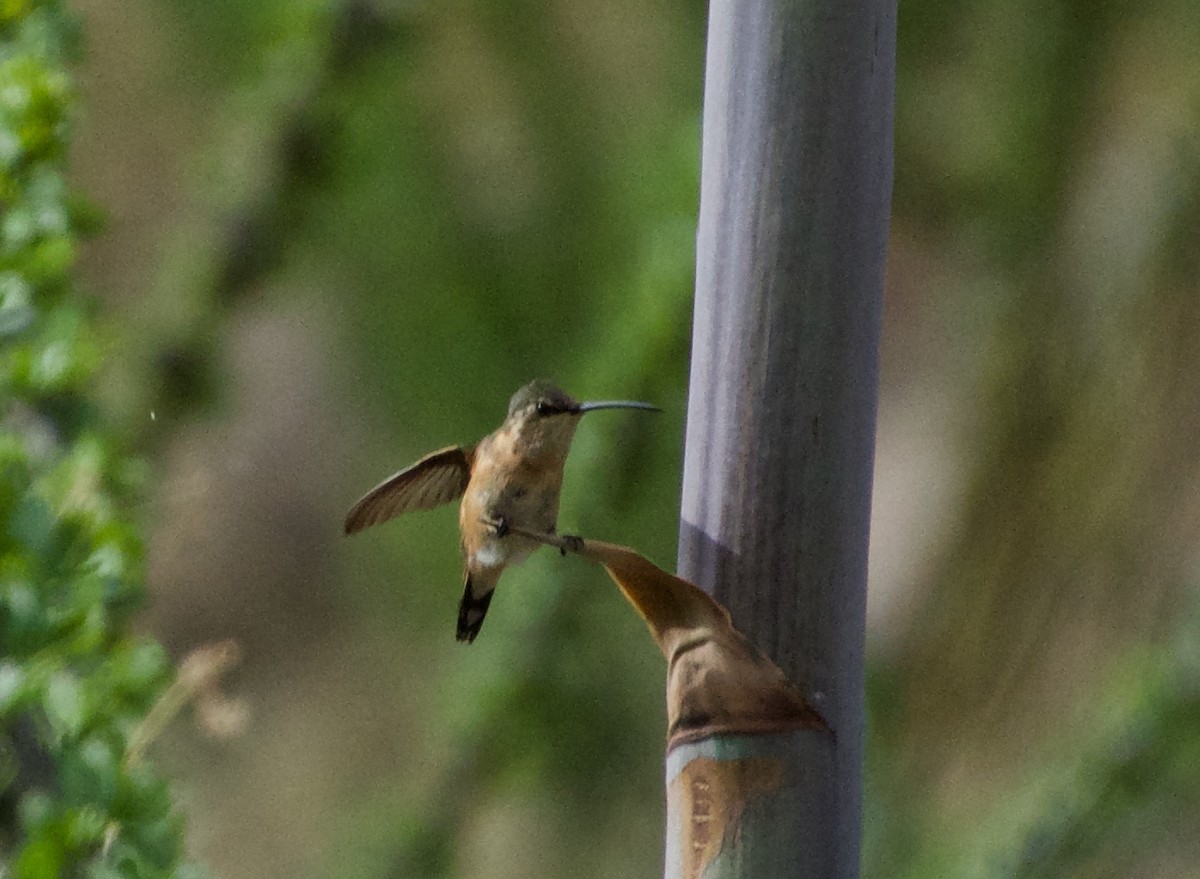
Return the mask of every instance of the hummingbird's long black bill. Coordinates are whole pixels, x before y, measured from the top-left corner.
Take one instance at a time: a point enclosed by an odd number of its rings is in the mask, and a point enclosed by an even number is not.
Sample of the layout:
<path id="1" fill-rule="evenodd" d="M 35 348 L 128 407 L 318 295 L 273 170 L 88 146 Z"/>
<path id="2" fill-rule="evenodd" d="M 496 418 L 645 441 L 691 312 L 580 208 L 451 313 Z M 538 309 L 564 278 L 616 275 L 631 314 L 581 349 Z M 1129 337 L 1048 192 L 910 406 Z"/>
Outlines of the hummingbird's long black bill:
<path id="1" fill-rule="evenodd" d="M 636 401 L 593 401 L 580 403 L 576 411 L 582 413 L 605 409 L 636 409 L 659 412 L 661 408 L 648 403 Z"/>

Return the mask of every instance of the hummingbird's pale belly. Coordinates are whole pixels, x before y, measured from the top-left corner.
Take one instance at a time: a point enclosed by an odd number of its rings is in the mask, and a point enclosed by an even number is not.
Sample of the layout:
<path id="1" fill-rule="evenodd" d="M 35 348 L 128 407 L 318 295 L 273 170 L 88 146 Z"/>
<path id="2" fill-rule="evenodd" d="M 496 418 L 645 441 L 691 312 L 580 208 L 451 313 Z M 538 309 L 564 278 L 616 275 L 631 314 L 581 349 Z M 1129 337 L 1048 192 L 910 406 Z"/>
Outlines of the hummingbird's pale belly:
<path id="1" fill-rule="evenodd" d="M 522 538 L 518 538 L 511 535 L 503 539 L 489 539 L 484 541 L 475 552 L 472 557 L 472 563 L 479 567 L 506 567 L 523 562 L 532 552 L 531 548 L 514 549 L 512 542 L 518 540 L 525 542 Z"/>

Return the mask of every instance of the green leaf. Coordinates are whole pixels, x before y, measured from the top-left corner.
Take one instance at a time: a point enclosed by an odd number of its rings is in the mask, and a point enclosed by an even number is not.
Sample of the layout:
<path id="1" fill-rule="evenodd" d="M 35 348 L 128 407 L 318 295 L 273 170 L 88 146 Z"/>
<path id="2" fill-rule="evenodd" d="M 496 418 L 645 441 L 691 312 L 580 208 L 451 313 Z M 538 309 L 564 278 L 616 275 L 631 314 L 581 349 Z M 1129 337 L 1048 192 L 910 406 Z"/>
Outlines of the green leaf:
<path id="1" fill-rule="evenodd" d="M 32 305 L 32 293 L 30 285 L 19 275 L 13 272 L 0 273 L 0 338 L 8 338 L 22 334 L 34 323 L 36 312 Z"/>
<path id="2" fill-rule="evenodd" d="M 65 862 L 65 853 L 60 839 L 49 831 L 30 839 L 15 862 L 14 876 L 24 879 L 61 879 Z"/>
<path id="3" fill-rule="evenodd" d="M 18 702 L 23 694 L 26 676 L 21 666 L 10 660 L 0 661 L 0 717 L 2 717 L 12 709 Z"/>
<path id="4" fill-rule="evenodd" d="M 49 681 L 43 701 L 45 711 L 56 737 L 76 737 L 82 729 L 85 721 L 85 698 L 77 677 L 69 671 L 61 671 L 53 674 Z"/>

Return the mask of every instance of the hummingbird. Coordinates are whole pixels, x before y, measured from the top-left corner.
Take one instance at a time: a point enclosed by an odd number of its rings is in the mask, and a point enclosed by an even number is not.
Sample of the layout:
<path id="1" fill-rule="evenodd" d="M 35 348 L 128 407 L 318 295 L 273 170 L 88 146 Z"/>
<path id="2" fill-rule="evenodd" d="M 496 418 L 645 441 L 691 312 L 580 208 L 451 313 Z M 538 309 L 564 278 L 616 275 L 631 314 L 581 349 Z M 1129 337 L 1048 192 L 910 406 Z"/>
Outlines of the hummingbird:
<path id="1" fill-rule="evenodd" d="M 457 624 L 457 641 L 470 643 L 477 637 L 503 569 L 522 562 L 542 543 L 509 530 L 514 529 L 543 534 L 555 534 L 565 462 L 580 419 L 586 412 L 619 408 L 661 411 L 654 405 L 633 401 L 578 402 L 549 382 L 534 381 L 519 389 L 511 398 L 506 419 L 500 427 L 473 446 L 451 446 L 429 454 L 380 483 L 361 498 L 346 514 L 344 528 L 347 536 L 407 512 L 432 509 L 460 498 L 459 524 L 465 572 Z"/>

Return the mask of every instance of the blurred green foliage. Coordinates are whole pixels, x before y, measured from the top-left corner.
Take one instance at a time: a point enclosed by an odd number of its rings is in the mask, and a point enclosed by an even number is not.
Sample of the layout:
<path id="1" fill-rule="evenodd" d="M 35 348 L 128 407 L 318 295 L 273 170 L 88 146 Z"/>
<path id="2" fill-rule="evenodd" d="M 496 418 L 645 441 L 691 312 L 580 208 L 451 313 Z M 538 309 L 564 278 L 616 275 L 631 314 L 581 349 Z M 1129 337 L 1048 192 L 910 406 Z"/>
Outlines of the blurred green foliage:
<path id="1" fill-rule="evenodd" d="M 652 399 L 663 416 L 589 415 L 570 460 L 559 528 L 634 545 L 668 568 L 674 551 L 689 338 L 705 8 L 677 0 L 489 2 L 95 0 L 87 5 L 88 97 L 76 172 L 114 215 L 105 235 L 83 251 L 86 276 L 107 303 L 100 330 L 66 283 L 81 233 L 95 222 L 60 176 L 72 91 L 63 69 L 80 32 L 59 4 L 0 0 L 3 76 L 21 87 L 0 89 L 3 228 L 0 317 L 4 346 L 5 633 L 0 688 L 6 748 L 0 784 L 22 790 L 41 757 L 79 748 L 23 810 L 3 798 L 5 826 L 95 842 L 121 803 L 120 827 L 134 826 L 119 759 L 126 744 L 97 729 L 109 719 L 127 734 L 167 675 L 160 653 L 121 639 L 142 562 L 125 510 L 137 476 L 98 419 L 90 384 L 152 465 L 150 500 L 137 512 L 150 531 L 151 624 L 174 653 L 232 633 L 244 648 L 252 733 L 220 749 L 178 730 L 158 755 L 180 778 L 191 799 L 189 842 L 223 879 L 269 876 L 653 876 L 661 860 L 662 661 L 603 575 L 545 552 L 505 577 L 480 640 L 465 652 L 451 642 L 460 580 L 452 509 L 406 519 L 347 542 L 337 532 L 344 507 L 373 482 L 435 447 L 474 440 L 499 424 L 510 392 L 533 377 L 553 378 L 577 396 Z M 895 201 L 882 402 L 926 427 L 908 457 L 951 446 L 926 474 L 963 483 L 949 516 L 924 519 L 939 497 L 919 481 L 891 513 L 927 556 L 913 581 L 872 583 L 905 609 L 872 631 L 866 876 L 1194 876 L 1197 717 L 1194 652 L 1195 439 L 1200 402 L 1197 221 L 1200 214 L 1200 16 L 1192 0 L 1107 5 L 990 0 L 910 0 L 900 5 Z M 146 835 L 142 857 L 171 849 L 177 834 L 158 786 L 160 845 Z M 126 660 L 91 666 L 88 652 L 113 643 Z M 142 838 L 123 828 L 108 856 Z M 37 675 L 13 657 L 38 655 Z"/>
<path id="2" fill-rule="evenodd" d="M 165 685 L 170 669 L 158 644 L 129 635 L 129 615 L 141 600 L 142 542 L 127 513 L 139 475 L 91 404 L 90 385 L 97 368 L 97 338 L 88 303 L 76 293 L 70 279 L 79 237 L 91 223 L 89 212 L 69 192 L 63 168 L 75 97 L 68 65 L 73 59 L 78 27 L 60 2 L 5 3 L 0 9 L 0 395 L 3 404 L 0 468 L 0 876 L 24 879 L 180 876 L 181 828 L 163 780 L 151 769 L 125 760 L 130 734 Z"/>
<path id="3" fill-rule="evenodd" d="M 965 453 L 962 495 L 898 630 L 870 668 L 872 796 L 868 800 L 868 872 L 891 876 L 1192 876 L 1197 868 L 1195 798 L 1175 796 L 1195 779 L 1186 762 L 1200 740 L 1194 678 L 1195 612 L 1194 418 L 1200 387 L 1191 364 L 1200 334 L 1196 233 L 1200 196 L 1200 135 L 1200 6 L 1167 0 L 1146 5 L 919 0 L 900 4 L 894 261 L 894 293 L 916 295 L 910 284 L 928 284 L 927 301 L 946 316 L 923 342 L 951 353 L 962 389 L 957 413 Z"/>

